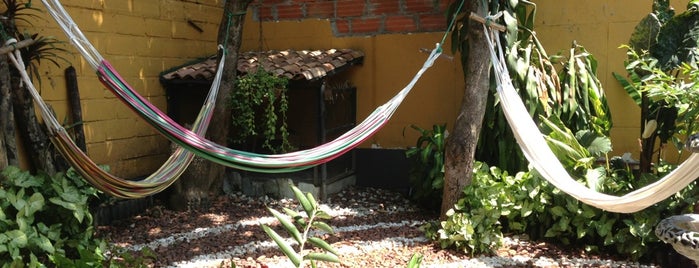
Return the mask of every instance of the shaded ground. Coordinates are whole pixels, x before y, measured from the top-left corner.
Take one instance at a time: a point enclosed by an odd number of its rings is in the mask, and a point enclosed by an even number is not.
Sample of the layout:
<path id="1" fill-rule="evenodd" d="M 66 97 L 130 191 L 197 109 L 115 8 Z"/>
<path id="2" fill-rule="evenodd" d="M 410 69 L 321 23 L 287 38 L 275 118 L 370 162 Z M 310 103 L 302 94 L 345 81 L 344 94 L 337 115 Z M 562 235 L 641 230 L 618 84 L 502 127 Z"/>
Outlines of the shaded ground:
<path id="1" fill-rule="evenodd" d="M 325 235 L 324 239 L 340 251 L 342 264 L 324 264 L 320 267 L 405 267 L 414 253 L 424 254 L 423 267 L 661 267 L 648 264 L 630 263 L 613 256 L 590 255 L 581 250 L 562 248 L 548 243 L 531 241 L 521 237 L 507 237 L 505 246 L 494 256 L 481 256 L 473 257 L 454 251 L 440 249 L 424 238 L 419 226 L 436 219 L 437 215 L 419 210 L 413 206 L 399 194 L 384 190 L 351 188 L 330 197 L 323 203 L 335 218 L 328 222 L 336 231 L 336 235 Z M 261 222 L 272 226 L 277 222 L 264 207 L 268 206 L 276 208 L 286 207 L 297 208 L 293 200 L 278 200 L 266 198 L 250 198 L 238 194 L 217 199 L 208 210 L 199 212 L 176 212 L 156 206 L 141 214 L 126 220 L 98 227 L 98 234 L 115 244 L 137 252 L 146 247 L 153 249 L 157 257 L 151 263 L 153 267 L 229 267 L 232 262 L 238 267 L 289 267 L 290 264 L 260 227 Z M 672 267 L 685 266 L 679 257 L 673 255 L 675 263 Z M 279 228 L 279 234 L 285 233 Z"/>

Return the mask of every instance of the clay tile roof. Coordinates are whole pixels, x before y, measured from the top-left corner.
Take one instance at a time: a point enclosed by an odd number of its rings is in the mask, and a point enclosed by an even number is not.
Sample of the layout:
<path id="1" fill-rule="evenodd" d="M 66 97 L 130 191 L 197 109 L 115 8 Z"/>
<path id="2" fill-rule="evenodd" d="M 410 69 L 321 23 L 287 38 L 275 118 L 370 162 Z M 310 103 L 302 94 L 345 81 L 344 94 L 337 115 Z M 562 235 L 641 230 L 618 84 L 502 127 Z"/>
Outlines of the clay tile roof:
<path id="1" fill-rule="evenodd" d="M 277 51 L 255 52 L 245 52 L 240 54 L 237 67 L 238 73 L 243 74 L 257 70 L 260 66 L 266 70 L 278 75 L 282 75 L 294 80 L 316 80 L 339 71 L 347 67 L 357 64 L 361 64 L 364 56 L 363 52 L 349 49 L 330 49 L 328 50 L 303 50 L 297 51 L 293 50 Z M 216 55 L 201 61 L 181 67 L 163 74 L 160 78 L 166 82 L 183 82 L 200 80 L 207 81 L 212 80 L 215 74 L 216 60 Z"/>

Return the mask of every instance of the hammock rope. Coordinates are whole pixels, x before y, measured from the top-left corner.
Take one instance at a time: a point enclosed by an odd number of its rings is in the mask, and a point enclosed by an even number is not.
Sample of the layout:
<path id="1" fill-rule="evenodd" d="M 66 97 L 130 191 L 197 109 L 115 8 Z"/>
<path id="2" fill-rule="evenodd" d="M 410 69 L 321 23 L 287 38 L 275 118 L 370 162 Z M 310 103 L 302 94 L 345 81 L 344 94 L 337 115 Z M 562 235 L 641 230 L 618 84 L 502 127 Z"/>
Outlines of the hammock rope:
<path id="1" fill-rule="evenodd" d="M 270 173 L 292 172 L 309 168 L 332 160 L 354 148 L 367 140 L 385 125 L 407 95 L 426 70 L 430 68 L 442 52 L 442 45 L 445 39 L 438 43 L 426 60 L 421 68 L 407 85 L 386 103 L 375 110 L 363 121 L 350 130 L 334 140 L 313 148 L 289 153 L 268 155 L 254 153 L 231 149 L 213 142 L 183 127 L 174 121 L 135 91 L 94 48 L 59 2 L 58 0 L 42 0 L 48 11 L 93 69 L 95 69 L 101 82 L 142 118 L 168 139 L 201 157 L 222 165 L 243 170 Z M 455 15 L 449 25 L 450 29 L 456 19 Z"/>
<path id="2" fill-rule="evenodd" d="M 562 191 L 587 204 L 608 211 L 620 213 L 631 213 L 639 211 L 667 198 L 684 188 L 699 176 L 699 155 L 693 154 L 673 171 L 661 179 L 653 183 L 622 196 L 614 196 L 594 191 L 572 178 L 548 146 L 542 134 L 528 112 L 512 83 L 506 66 L 499 35 L 490 27 L 483 25 L 486 39 L 489 45 L 489 49 L 497 86 L 497 92 L 505 115 L 526 158 L 541 176 Z"/>
<path id="3" fill-rule="evenodd" d="M 58 121 L 52 113 L 50 108 L 43 100 L 28 75 L 19 50 L 8 53 L 8 57 L 20 74 L 23 82 L 38 107 L 50 138 L 52 142 L 70 165 L 89 182 L 98 189 L 115 197 L 132 199 L 145 197 L 160 192 L 169 186 L 181 176 L 194 158 L 194 154 L 179 147 L 171 155 L 158 170 L 142 180 L 129 180 L 114 176 L 101 168 L 88 157 L 75 143 L 70 137 L 66 130 Z M 208 95 L 192 127 L 193 132 L 201 135 L 205 134 L 212 117 L 216 98 L 222 77 L 222 72 L 225 60 L 223 56 L 219 62 L 215 76 Z M 5 46 L 10 46 L 17 41 L 11 38 Z"/>

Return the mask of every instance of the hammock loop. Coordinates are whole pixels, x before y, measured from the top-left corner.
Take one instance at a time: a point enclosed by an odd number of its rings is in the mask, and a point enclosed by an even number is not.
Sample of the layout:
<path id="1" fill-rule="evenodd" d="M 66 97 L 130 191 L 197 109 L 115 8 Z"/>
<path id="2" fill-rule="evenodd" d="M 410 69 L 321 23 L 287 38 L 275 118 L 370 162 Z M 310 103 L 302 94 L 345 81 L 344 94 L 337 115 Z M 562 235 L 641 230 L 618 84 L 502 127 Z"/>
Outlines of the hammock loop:
<path id="1" fill-rule="evenodd" d="M 18 50 L 17 44 L 17 40 L 14 38 L 10 38 L 5 42 L 5 46 L 11 46 L 13 47 L 12 51 L 14 51 Z"/>

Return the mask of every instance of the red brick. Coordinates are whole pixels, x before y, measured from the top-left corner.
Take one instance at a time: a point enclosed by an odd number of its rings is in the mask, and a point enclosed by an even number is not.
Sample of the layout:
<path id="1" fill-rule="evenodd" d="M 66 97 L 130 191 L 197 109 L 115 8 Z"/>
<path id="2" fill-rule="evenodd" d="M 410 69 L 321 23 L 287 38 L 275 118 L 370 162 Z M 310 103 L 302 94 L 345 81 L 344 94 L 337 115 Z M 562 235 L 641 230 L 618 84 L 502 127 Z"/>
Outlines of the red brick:
<path id="1" fill-rule="evenodd" d="M 369 15 L 395 14 L 400 13 L 400 1 L 375 0 L 371 0 L 367 8 Z"/>
<path id="2" fill-rule="evenodd" d="M 445 15 L 439 14 L 427 14 L 419 16 L 419 31 L 445 31 L 447 26 L 446 18 Z"/>
<path id="3" fill-rule="evenodd" d="M 365 5 L 363 1 L 349 0 L 337 0 L 335 3 L 336 17 L 340 18 L 349 17 L 354 17 L 363 16 L 364 12 Z"/>
<path id="4" fill-rule="evenodd" d="M 417 26 L 415 22 L 415 18 L 412 16 L 388 16 L 385 21 L 385 33 L 400 33 L 413 32 L 417 31 Z"/>
<path id="5" fill-rule="evenodd" d="M 350 24 L 349 20 L 343 19 L 335 19 L 333 23 L 334 31 L 336 35 L 345 35 L 350 33 Z"/>
<path id="6" fill-rule="evenodd" d="M 334 5 L 333 1 L 322 1 L 320 2 L 306 3 L 307 16 L 317 18 L 330 18 L 334 16 Z"/>
<path id="7" fill-rule="evenodd" d="M 287 19 L 300 19 L 304 18 L 304 14 L 303 12 L 302 5 L 294 3 L 290 3 L 292 4 L 284 4 L 276 5 L 277 17 L 277 19 L 282 20 Z"/>
<path id="8" fill-rule="evenodd" d="M 406 13 L 410 14 L 431 12 L 435 11 L 434 1 L 430 0 L 405 0 L 406 9 Z"/>
<path id="9" fill-rule="evenodd" d="M 275 20 L 272 7 L 268 6 L 261 6 L 257 7 L 257 14 L 258 18 L 260 21 Z"/>
<path id="10" fill-rule="evenodd" d="M 282 4 L 283 3 L 288 2 L 288 0 L 256 0 L 251 4 L 260 4 L 270 6 L 278 4 Z"/>
<path id="11" fill-rule="evenodd" d="M 363 18 L 359 19 L 353 19 L 351 22 L 351 28 L 352 34 L 359 33 L 365 33 L 363 34 L 372 33 L 379 33 L 382 29 L 382 18 Z"/>
<path id="12" fill-rule="evenodd" d="M 450 5 L 452 2 L 452 0 L 438 0 L 438 5 L 437 7 L 439 12 L 443 12 L 447 10 L 447 9 Z M 467 4 L 469 3 L 464 3 L 464 8 Z M 458 7 L 458 3 L 454 3 L 457 5 Z"/>

